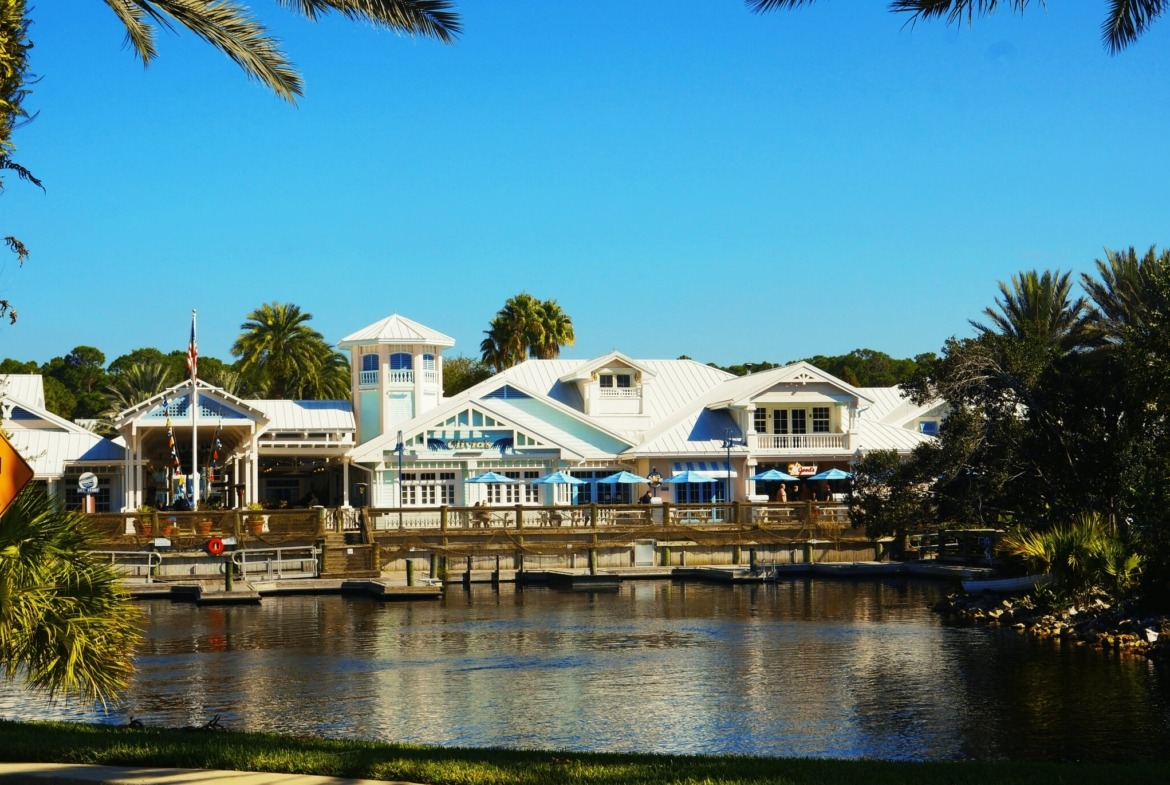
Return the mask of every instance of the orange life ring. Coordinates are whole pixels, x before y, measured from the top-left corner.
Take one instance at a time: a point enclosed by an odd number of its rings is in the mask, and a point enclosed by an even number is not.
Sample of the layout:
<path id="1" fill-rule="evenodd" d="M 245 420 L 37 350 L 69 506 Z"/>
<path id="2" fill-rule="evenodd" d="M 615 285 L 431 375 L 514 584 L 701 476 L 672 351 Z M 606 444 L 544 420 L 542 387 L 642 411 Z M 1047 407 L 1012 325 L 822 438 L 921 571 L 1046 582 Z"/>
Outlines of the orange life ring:
<path id="1" fill-rule="evenodd" d="M 223 553 L 225 549 L 225 545 L 222 539 L 218 537 L 214 537 L 209 540 L 206 545 L 206 549 L 209 554 L 213 556 L 217 556 Z"/>

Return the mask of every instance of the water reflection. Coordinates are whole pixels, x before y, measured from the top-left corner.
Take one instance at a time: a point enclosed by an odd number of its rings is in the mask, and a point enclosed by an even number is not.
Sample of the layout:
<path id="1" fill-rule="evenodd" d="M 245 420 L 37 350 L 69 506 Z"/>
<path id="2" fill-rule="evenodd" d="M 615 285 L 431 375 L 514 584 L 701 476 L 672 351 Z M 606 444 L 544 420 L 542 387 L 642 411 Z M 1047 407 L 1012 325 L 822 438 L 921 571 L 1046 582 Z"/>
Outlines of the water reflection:
<path id="1" fill-rule="evenodd" d="M 928 582 L 793 582 L 773 586 L 727 587 L 662 582 L 626 583 L 618 593 L 576 594 L 537 589 L 452 591 L 442 602 L 397 604 L 328 596 L 267 599 L 261 607 L 205 608 L 162 602 L 143 604 L 149 628 L 126 705 L 103 721 L 124 723 L 131 715 L 151 724 L 198 725 L 218 713 L 228 727 L 452 745 L 567 749 L 922 759 L 1147 759 L 1160 757 L 1170 741 L 1170 701 L 1162 674 L 1143 660 L 1121 662 L 1080 650 L 1033 644 L 1011 634 L 943 626 L 928 610 L 941 589 Z M 96 718 L 68 707 L 45 707 L 9 687 L 0 693 L 0 711 L 11 717 Z"/>

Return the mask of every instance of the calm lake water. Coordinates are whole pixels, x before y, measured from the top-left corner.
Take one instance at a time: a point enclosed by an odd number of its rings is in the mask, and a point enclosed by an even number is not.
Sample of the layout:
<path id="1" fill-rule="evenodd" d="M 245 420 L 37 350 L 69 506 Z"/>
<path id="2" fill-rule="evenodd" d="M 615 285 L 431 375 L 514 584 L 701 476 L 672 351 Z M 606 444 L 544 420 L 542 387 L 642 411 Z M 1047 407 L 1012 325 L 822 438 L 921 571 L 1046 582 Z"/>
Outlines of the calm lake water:
<path id="1" fill-rule="evenodd" d="M 214 608 L 154 601 L 141 604 L 148 630 L 127 703 L 107 716 L 32 700 L 13 687 L 0 688 L 0 714 L 14 719 L 61 718 L 124 723 L 132 716 L 157 725 L 202 724 L 216 714 L 230 728 L 466 746 L 930 760 L 948 759 L 1153 760 L 1170 758 L 1170 689 L 1165 670 L 1142 659 L 1123 660 L 992 630 L 946 626 L 928 610 L 944 587 L 930 582 L 800 581 L 757 587 L 626 581 L 619 593 L 564 593 L 546 589 L 450 588 L 442 601 L 399 604 L 333 596 L 266 598 L 262 606 Z"/>

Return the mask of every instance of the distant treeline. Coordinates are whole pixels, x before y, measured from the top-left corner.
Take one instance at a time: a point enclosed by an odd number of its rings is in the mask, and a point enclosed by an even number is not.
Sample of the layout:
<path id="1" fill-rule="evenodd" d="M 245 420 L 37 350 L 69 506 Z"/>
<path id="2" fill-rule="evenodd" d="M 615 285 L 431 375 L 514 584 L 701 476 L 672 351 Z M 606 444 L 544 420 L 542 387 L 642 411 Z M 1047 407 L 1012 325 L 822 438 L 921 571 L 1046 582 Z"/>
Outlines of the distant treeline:
<path id="1" fill-rule="evenodd" d="M 911 378 L 922 362 L 935 359 L 933 353 L 920 354 L 914 358 L 896 359 L 884 353 L 870 349 L 857 349 L 847 354 L 834 356 L 816 355 L 802 360 L 856 387 L 890 387 L 895 386 Z M 724 367 L 713 363 L 709 365 L 739 376 L 779 367 L 786 363 L 763 362 L 743 363 Z"/>

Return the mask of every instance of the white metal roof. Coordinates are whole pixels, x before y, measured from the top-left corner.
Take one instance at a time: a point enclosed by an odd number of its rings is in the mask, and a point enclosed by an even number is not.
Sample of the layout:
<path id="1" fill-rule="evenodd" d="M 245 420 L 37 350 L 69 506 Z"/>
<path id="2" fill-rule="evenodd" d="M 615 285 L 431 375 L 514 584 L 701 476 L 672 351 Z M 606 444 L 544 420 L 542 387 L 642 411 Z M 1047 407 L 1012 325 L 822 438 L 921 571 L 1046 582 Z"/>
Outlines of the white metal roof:
<path id="1" fill-rule="evenodd" d="M 45 400 L 42 375 L 38 374 L 9 374 L 0 376 L 0 397 L 9 397 L 41 409 L 45 408 Z"/>
<path id="2" fill-rule="evenodd" d="M 267 431 L 295 431 L 299 432 L 346 431 L 351 432 L 357 430 L 350 401 L 324 400 L 249 400 L 248 404 L 264 412 L 270 422 Z"/>
<path id="3" fill-rule="evenodd" d="M 36 479 L 47 480 L 61 478 L 66 463 L 91 462 L 119 462 L 125 460 L 125 451 L 123 447 L 90 431 L 82 426 L 60 417 L 43 408 L 43 387 L 39 376 L 27 375 L 11 375 L 0 380 L 17 380 L 4 387 L 4 401 L 6 406 L 19 407 L 21 416 L 5 421 L 5 429 L 14 448 L 22 455 L 32 468 Z M 41 405 L 16 397 L 19 393 L 41 398 Z"/>
<path id="4" fill-rule="evenodd" d="M 396 313 L 347 336 L 337 344 L 343 349 L 361 345 L 387 344 L 398 345 L 428 345 L 451 347 L 455 345 L 454 339 Z"/>

